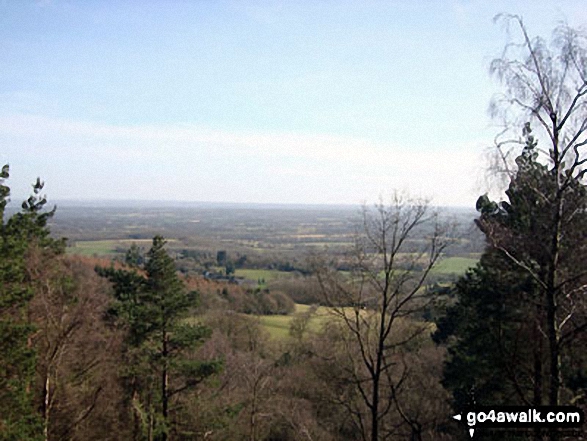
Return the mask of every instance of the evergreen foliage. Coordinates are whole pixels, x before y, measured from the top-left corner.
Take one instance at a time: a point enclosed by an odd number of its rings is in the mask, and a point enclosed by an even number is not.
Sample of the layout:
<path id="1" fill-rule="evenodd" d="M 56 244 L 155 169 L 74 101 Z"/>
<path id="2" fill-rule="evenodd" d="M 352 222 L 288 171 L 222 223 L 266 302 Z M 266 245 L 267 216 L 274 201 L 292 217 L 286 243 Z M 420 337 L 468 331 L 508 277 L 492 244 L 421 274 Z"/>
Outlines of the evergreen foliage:
<path id="1" fill-rule="evenodd" d="M 448 343 L 449 357 L 444 370 L 444 384 L 452 391 L 456 410 L 474 403 L 483 405 L 506 404 L 544 405 L 551 402 L 560 394 L 560 402 L 573 403 L 586 392 L 571 381 L 584 375 L 585 356 L 580 337 L 586 330 L 586 309 L 582 299 L 585 276 L 583 266 L 587 248 L 584 233 L 587 229 L 587 191 L 579 178 L 567 174 L 567 185 L 557 186 L 557 172 L 538 161 L 537 144 L 527 123 L 524 129 L 525 147 L 516 161 L 517 169 L 506 192 L 507 201 L 493 202 L 486 195 L 479 198 L 476 206 L 481 216 L 475 221 L 487 239 L 487 249 L 476 268 L 471 270 L 456 283 L 453 292 L 457 299 L 440 321 L 435 336 L 436 341 Z M 554 249 L 551 239 L 555 220 L 560 219 L 561 233 Z M 556 330 L 554 343 L 546 332 L 551 326 Z"/>
<path id="2" fill-rule="evenodd" d="M 9 166 L 4 165 L 0 174 L 0 415 L 0 440 L 36 440 L 42 438 L 42 426 L 40 416 L 34 407 L 34 386 L 36 363 L 36 354 L 31 341 L 35 328 L 29 319 L 27 306 L 34 295 L 34 290 L 27 266 L 27 256 L 33 247 L 48 257 L 64 252 L 64 241 L 50 238 L 47 223 L 56 210 L 42 212 L 47 199 L 39 195 L 44 185 L 38 178 L 33 187 L 33 194 L 22 205 L 22 211 L 5 220 L 4 215 L 10 194 L 10 188 L 4 184 L 9 175 Z"/>
<path id="3" fill-rule="evenodd" d="M 204 362 L 194 358 L 193 351 L 211 335 L 210 329 L 201 325 L 188 324 L 185 320 L 190 309 L 196 306 L 198 295 L 194 292 L 186 292 L 183 282 L 178 278 L 173 260 L 166 252 L 164 238 L 156 236 L 148 253 L 143 268 L 122 269 L 116 270 L 112 267 L 107 269 L 98 268 L 98 272 L 113 283 L 116 300 L 109 315 L 127 332 L 125 355 L 127 366 L 122 374 L 128 396 L 129 405 L 133 410 L 136 439 L 146 439 L 166 440 L 170 432 L 177 429 L 172 426 L 170 415 L 174 410 L 172 406 L 174 396 L 190 389 L 220 370 L 222 364 L 218 361 Z"/>
<path id="4" fill-rule="evenodd" d="M 447 309 L 446 315 L 439 320 L 433 338 L 438 343 L 449 343 L 449 358 L 445 367 L 443 385 L 453 393 L 455 409 L 459 410 L 468 405 L 477 404 L 489 405 L 524 404 L 527 392 L 532 390 L 531 383 L 525 363 L 532 360 L 531 349 L 528 345 L 531 334 L 528 328 L 526 309 L 529 301 L 535 294 L 534 286 L 525 275 L 516 270 L 511 264 L 497 253 L 489 251 L 483 255 L 478 265 L 457 281 L 452 292 L 458 302 Z"/>
<path id="5" fill-rule="evenodd" d="M 144 264 L 144 257 L 141 249 L 133 242 L 131 246 L 127 251 L 125 255 L 125 263 L 132 267 L 139 267 Z"/>

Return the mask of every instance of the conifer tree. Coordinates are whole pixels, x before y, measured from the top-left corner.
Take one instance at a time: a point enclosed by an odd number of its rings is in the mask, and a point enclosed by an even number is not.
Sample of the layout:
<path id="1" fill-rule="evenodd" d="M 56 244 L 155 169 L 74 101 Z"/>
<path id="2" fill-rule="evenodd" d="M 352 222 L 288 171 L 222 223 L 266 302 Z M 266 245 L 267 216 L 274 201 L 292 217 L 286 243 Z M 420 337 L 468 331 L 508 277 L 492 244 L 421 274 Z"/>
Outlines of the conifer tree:
<path id="1" fill-rule="evenodd" d="M 435 337 L 437 341 L 448 342 L 450 356 L 445 368 L 444 383 L 453 393 L 456 408 L 472 404 L 516 404 L 534 406 L 556 403 L 577 404 L 586 394 L 587 384 L 576 379 L 585 378 L 584 336 L 587 329 L 587 310 L 584 298 L 587 275 L 584 269 L 587 247 L 584 234 L 587 229 L 587 190 L 579 178 L 568 174 L 565 187 L 557 187 L 557 172 L 538 160 L 537 143 L 528 124 L 524 127 L 525 147 L 516 160 L 516 170 L 506 192 L 507 200 L 492 202 L 486 195 L 479 198 L 477 205 L 480 215 L 476 222 L 487 239 L 487 248 L 478 265 L 458 281 L 454 289 L 456 302 L 439 323 Z M 556 249 L 556 266 L 553 267 L 551 241 L 553 219 L 560 216 L 561 232 Z M 554 326 L 556 330 L 554 341 L 548 330 Z M 554 270 L 557 277 L 554 286 L 550 275 Z M 556 433 L 552 432 L 549 439 L 556 439 Z M 557 205 L 564 200 L 560 213 Z"/>
<path id="2" fill-rule="evenodd" d="M 135 418 L 135 439 L 147 438 L 166 441 L 174 430 L 171 417 L 173 410 L 173 397 L 192 388 L 209 376 L 219 371 L 221 363 L 197 361 L 189 354 L 210 335 L 210 329 L 201 325 L 188 324 L 185 320 L 191 307 L 196 306 L 197 296 L 195 292 L 186 292 L 183 282 L 178 278 L 174 263 L 164 248 L 165 240 L 160 236 L 156 236 L 146 257 L 146 262 L 140 273 L 136 268 L 129 270 L 100 269 L 99 272 L 114 283 L 116 302 L 111 313 L 127 331 L 126 356 L 129 362 L 129 368 L 124 374 Z"/>
<path id="3" fill-rule="evenodd" d="M 499 18 L 507 26 L 518 31 L 509 36 L 517 35 L 520 39 L 509 41 L 501 55 L 491 63 L 490 70 L 503 85 L 503 93 L 496 96 L 491 106 L 495 116 L 504 124 L 504 131 L 495 138 L 502 168 L 511 183 L 508 196 L 509 202 L 494 204 L 484 199 L 480 224 L 491 245 L 534 281 L 540 288 L 543 319 L 540 331 L 546 335 L 547 364 L 544 368 L 548 381 L 547 403 L 558 406 L 579 398 L 577 394 L 571 394 L 566 384 L 566 353 L 586 332 L 584 293 L 585 280 L 584 261 L 586 256 L 585 235 L 585 192 L 587 133 L 587 36 L 584 31 L 562 24 L 555 28 L 550 41 L 529 34 L 520 16 L 502 14 Z M 538 148 L 529 149 L 517 135 L 521 126 L 528 120 L 537 131 Z M 518 157 L 517 164 L 511 164 L 508 159 Z M 516 219 L 515 212 L 523 214 Z M 520 146 L 525 152 L 519 154 Z"/>
<path id="4" fill-rule="evenodd" d="M 42 425 L 40 417 L 34 406 L 34 387 L 36 360 L 35 353 L 31 340 L 35 328 L 27 316 L 27 306 L 35 293 L 27 270 L 27 257 L 33 246 L 48 257 L 64 252 L 64 241 L 50 238 L 47 223 L 56 210 L 42 212 L 47 199 L 40 194 L 44 184 L 38 179 L 33 188 L 33 195 L 22 204 L 22 210 L 5 221 L 4 216 L 10 193 L 10 188 L 4 184 L 9 175 L 9 167 L 5 164 L 0 173 L 0 440 L 33 440 L 42 439 Z"/>

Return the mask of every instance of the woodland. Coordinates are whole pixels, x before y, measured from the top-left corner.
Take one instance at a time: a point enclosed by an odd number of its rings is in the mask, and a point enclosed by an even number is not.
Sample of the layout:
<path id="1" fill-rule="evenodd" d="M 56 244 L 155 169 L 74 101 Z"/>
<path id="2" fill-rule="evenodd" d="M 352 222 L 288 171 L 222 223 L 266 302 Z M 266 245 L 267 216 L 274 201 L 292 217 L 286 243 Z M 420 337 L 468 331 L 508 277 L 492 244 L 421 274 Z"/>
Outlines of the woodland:
<path id="1" fill-rule="evenodd" d="M 466 425 L 451 418 L 471 405 L 574 406 L 587 413 L 587 192 L 584 148 L 587 144 L 587 39 L 580 31 L 561 24 L 549 40 L 529 35 L 520 16 L 502 16 L 517 37 L 489 67 L 504 88 L 490 106 L 502 128 L 494 140 L 491 174 L 506 185 L 499 198 L 482 195 L 470 212 L 448 213 L 426 201 L 398 192 L 359 212 L 345 207 L 304 209 L 195 207 L 78 207 L 50 208 L 40 178 L 33 186 L 33 193 L 18 210 L 10 207 L 10 166 L 2 167 L 0 180 L 0 440 L 120 440 L 149 441 L 210 440 L 364 440 L 470 440 Z M 477 430 L 474 439 L 535 440 L 587 439 L 586 425 L 577 429 Z"/>

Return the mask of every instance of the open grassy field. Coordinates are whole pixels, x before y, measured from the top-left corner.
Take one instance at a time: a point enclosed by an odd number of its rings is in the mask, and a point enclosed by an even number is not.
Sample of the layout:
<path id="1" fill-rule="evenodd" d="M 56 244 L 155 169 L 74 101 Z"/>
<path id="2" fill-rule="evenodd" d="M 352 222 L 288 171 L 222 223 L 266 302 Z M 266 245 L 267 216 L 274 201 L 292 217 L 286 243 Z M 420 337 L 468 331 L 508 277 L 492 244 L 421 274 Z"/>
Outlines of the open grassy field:
<path id="1" fill-rule="evenodd" d="M 296 308 L 294 313 L 290 315 L 259 316 L 259 319 L 262 326 L 274 340 L 286 340 L 290 338 L 289 331 L 290 325 L 292 321 L 297 315 L 302 314 L 308 311 L 310 307 L 309 305 L 296 304 Z M 329 307 L 320 306 L 312 316 L 307 329 L 311 332 L 319 332 L 328 321 L 337 319 Z M 400 318 L 395 321 L 395 325 L 400 327 L 396 329 L 401 329 L 407 326 L 412 326 L 413 323 L 410 319 Z M 434 331 L 434 325 L 430 323 L 425 326 L 430 326 L 430 330 Z M 348 312 L 352 314 L 353 309 L 348 307 Z"/>
<path id="2" fill-rule="evenodd" d="M 289 338 L 289 332 L 290 324 L 294 317 L 297 315 L 305 313 L 310 309 L 309 305 L 296 304 L 295 313 L 288 315 L 261 316 L 260 319 L 261 324 L 268 332 L 272 338 L 281 340 Z M 320 306 L 310 320 L 308 327 L 309 331 L 319 331 L 322 327 L 324 323 L 332 317 L 328 307 Z"/>
<path id="3" fill-rule="evenodd" d="M 117 252 L 117 248 L 121 246 L 120 241 L 116 240 L 99 240 L 95 241 L 77 241 L 73 243 L 66 249 L 69 254 L 75 254 L 89 256 L 110 256 L 112 257 L 120 253 Z M 126 245 L 130 247 L 130 244 Z"/>
<path id="4" fill-rule="evenodd" d="M 282 340 L 289 338 L 289 326 L 292 319 L 293 315 L 288 316 L 282 315 L 276 315 L 274 316 L 260 316 L 260 322 L 262 326 L 270 335 L 273 339 Z"/>
<path id="5" fill-rule="evenodd" d="M 79 240 L 70 242 L 66 252 L 69 254 L 73 254 L 89 256 L 102 256 L 113 257 L 118 255 L 122 255 L 133 243 L 147 251 L 151 247 L 152 239 L 113 239 L 111 240 L 87 240 L 89 241 Z M 172 239 L 166 239 L 168 243 L 172 243 L 177 240 Z"/>
<path id="6" fill-rule="evenodd" d="M 262 279 L 266 282 L 282 277 L 291 277 L 293 273 L 282 271 L 277 270 L 261 269 L 236 269 L 234 274 L 238 277 L 242 277 L 249 280 L 256 281 Z"/>
<path id="7" fill-rule="evenodd" d="M 452 257 L 441 260 L 432 271 L 433 274 L 461 274 L 465 273 L 467 269 L 474 266 L 478 261 L 478 259 L 467 257 Z"/>

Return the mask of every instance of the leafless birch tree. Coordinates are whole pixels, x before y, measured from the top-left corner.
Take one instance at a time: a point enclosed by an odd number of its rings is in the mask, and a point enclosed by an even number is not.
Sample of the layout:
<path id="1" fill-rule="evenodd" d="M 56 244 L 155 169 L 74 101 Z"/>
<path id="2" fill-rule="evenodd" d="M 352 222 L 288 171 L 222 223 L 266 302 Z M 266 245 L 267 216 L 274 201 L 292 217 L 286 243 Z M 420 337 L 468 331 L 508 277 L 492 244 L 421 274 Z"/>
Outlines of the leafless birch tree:
<path id="1" fill-rule="evenodd" d="M 520 16 L 502 15 L 496 17 L 518 36 L 506 45 L 501 56 L 491 63 L 490 71 L 504 86 L 503 94 L 497 95 L 491 106 L 492 114 L 504 123 L 504 129 L 498 136 L 495 143 L 503 168 L 509 175 L 510 180 L 520 179 L 519 169 L 510 159 L 518 156 L 529 139 L 516 138 L 512 133 L 529 133 L 530 126 L 536 134 L 536 160 L 548 168 L 547 182 L 534 183 L 529 180 L 525 183 L 525 192 L 532 193 L 527 199 L 540 206 L 540 233 L 528 231 L 522 245 L 503 229 L 493 216 L 482 216 L 479 224 L 487 236 L 490 245 L 499 250 L 516 265 L 531 276 L 542 291 L 541 308 L 545 313 L 540 329 L 548 343 L 548 405 L 558 405 L 573 399 L 569 396 L 560 397 L 563 386 L 562 367 L 562 354 L 565 348 L 587 330 L 584 305 L 587 282 L 583 261 L 587 254 L 582 233 L 576 230 L 585 225 L 585 189 L 587 130 L 587 41 L 585 34 L 564 24 L 556 28 L 550 43 L 539 37 L 531 38 Z"/>

